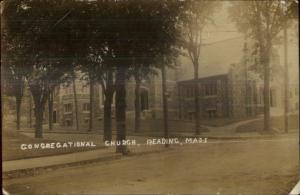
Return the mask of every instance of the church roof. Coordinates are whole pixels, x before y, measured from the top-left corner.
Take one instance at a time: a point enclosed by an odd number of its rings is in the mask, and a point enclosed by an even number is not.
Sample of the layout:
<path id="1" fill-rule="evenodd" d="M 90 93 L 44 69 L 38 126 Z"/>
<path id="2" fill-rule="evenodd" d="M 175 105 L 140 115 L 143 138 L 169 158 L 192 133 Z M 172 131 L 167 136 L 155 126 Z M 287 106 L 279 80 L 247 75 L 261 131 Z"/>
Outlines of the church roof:
<path id="1" fill-rule="evenodd" d="M 220 79 L 227 78 L 227 74 L 220 74 L 216 75 L 203 77 L 198 78 L 198 81 L 201 81 L 209 79 Z M 190 80 L 186 80 L 178 81 L 179 84 L 194 82 L 194 79 L 188 79 Z"/>

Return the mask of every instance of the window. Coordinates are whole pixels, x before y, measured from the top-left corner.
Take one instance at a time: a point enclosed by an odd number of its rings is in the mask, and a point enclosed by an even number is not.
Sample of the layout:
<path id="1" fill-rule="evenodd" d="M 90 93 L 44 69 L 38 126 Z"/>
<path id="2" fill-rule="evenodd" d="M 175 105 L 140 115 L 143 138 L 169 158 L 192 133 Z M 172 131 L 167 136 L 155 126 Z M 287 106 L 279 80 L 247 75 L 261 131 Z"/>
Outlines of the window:
<path id="1" fill-rule="evenodd" d="M 187 95 L 185 96 L 189 97 L 193 97 L 194 95 L 194 85 L 190 85 L 186 87 L 187 93 Z"/>
<path id="2" fill-rule="evenodd" d="M 66 119 L 65 122 L 65 126 L 72 126 L 72 123 L 70 119 Z"/>
<path id="3" fill-rule="evenodd" d="M 66 87 L 63 88 L 63 93 L 66 94 L 68 94 L 68 88 Z"/>
<path id="4" fill-rule="evenodd" d="M 88 103 L 83 103 L 83 111 L 89 112 L 90 110 L 90 104 Z"/>
<path id="5" fill-rule="evenodd" d="M 216 112 L 216 108 L 214 108 L 206 110 L 207 114 L 207 117 L 210 118 L 216 118 L 217 114 Z"/>
<path id="6" fill-rule="evenodd" d="M 73 90 L 71 86 L 65 86 L 64 89 L 64 93 L 68 95 L 68 94 L 72 94 L 73 92 Z"/>
<path id="7" fill-rule="evenodd" d="M 64 106 L 64 111 L 67 112 L 72 112 L 72 104 L 70 103 L 66 104 Z"/>
<path id="8" fill-rule="evenodd" d="M 82 83 L 80 91 L 82 94 L 87 94 L 88 92 L 88 88 L 84 85 Z"/>
<path id="9" fill-rule="evenodd" d="M 190 88 L 186 87 L 186 97 L 189 97 L 189 89 Z"/>
<path id="10" fill-rule="evenodd" d="M 201 87 L 202 87 L 200 83 L 197 84 L 198 88 L 198 96 L 201 92 Z"/>
<path id="11" fill-rule="evenodd" d="M 205 95 L 207 96 L 216 95 L 217 93 L 217 87 L 216 83 L 207 83 L 209 84 L 205 84 Z"/>
<path id="12" fill-rule="evenodd" d="M 82 84 L 81 89 L 81 93 L 84 94 L 89 94 L 89 87 L 87 87 L 87 86 Z"/>
<path id="13" fill-rule="evenodd" d="M 194 91 L 195 93 L 194 86 L 191 86 L 190 91 L 191 89 L 191 97 L 194 97 Z"/>
<path id="14" fill-rule="evenodd" d="M 194 120 L 195 118 L 195 112 L 194 111 L 190 111 L 189 113 L 188 111 L 187 119 L 190 120 Z"/>

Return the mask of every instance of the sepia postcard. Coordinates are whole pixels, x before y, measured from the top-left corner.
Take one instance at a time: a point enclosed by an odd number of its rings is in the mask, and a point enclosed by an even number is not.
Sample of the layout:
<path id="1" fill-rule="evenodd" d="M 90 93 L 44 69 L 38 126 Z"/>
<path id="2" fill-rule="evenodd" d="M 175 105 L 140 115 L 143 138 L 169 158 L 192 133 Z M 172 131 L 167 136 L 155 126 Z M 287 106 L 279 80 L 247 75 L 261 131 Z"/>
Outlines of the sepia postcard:
<path id="1" fill-rule="evenodd" d="M 300 195 L 299 104 L 299 0 L 2 0 L 1 5 L 1 80 L 2 152 L 2 195 L 52 195 L 161 194 L 234 195 Z"/>

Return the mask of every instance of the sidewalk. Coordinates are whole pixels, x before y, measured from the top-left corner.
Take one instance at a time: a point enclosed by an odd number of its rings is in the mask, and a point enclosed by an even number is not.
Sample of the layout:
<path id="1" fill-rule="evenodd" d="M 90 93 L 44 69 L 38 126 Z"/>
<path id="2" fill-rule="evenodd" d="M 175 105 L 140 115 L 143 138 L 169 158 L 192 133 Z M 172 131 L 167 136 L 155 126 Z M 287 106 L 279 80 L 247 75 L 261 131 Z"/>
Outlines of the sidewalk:
<path id="1" fill-rule="evenodd" d="M 50 156 L 29 158 L 27 159 L 4 161 L 3 164 L 3 171 L 5 174 L 25 170 L 32 170 L 45 168 L 73 164 L 77 164 L 90 161 L 101 161 L 106 159 L 117 158 L 121 157 L 123 155 L 115 153 L 115 147 L 107 147 L 107 148 L 88 151 L 65 154 L 61 154 Z M 210 130 L 208 132 L 204 132 L 197 136 L 196 137 L 194 132 L 169 132 L 169 137 L 188 138 L 198 137 L 205 138 L 215 140 L 257 139 L 264 138 L 270 138 L 281 135 L 280 133 L 276 134 L 262 134 L 257 132 L 241 133 L 237 133 L 235 130 L 238 125 L 244 124 L 252 121 L 259 120 L 259 118 L 239 122 L 221 127 L 204 127 Z M 82 131 L 57 130 L 59 131 L 53 131 L 44 131 L 44 138 L 49 140 L 64 141 L 80 140 L 81 141 L 92 141 L 97 145 L 104 145 L 102 132 L 100 130 L 88 132 Z M 127 139 L 135 140 L 141 146 L 135 147 L 129 147 L 134 154 L 163 151 L 161 147 L 153 147 L 155 146 L 148 147 L 144 145 L 146 143 L 146 139 L 157 137 L 159 138 L 164 137 L 164 132 L 152 131 L 146 131 L 139 133 L 129 131 L 128 134 Z M 29 137 L 34 137 L 34 133 L 32 129 L 25 129 L 20 132 Z M 300 131 L 294 131 L 289 133 L 297 133 Z M 115 137 L 115 133 L 113 130 L 113 137 Z"/>
<path id="2" fill-rule="evenodd" d="M 16 178 L 24 176 L 39 174 L 40 172 L 49 171 L 59 168 L 72 166 L 76 166 L 88 163 L 108 161 L 121 158 L 123 154 L 115 153 L 115 146 L 110 146 L 103 149 L 98 149 L 89 151 L 79 152 L 42 157 L 37 157 L 18 160 L 4 161 L 2 163 L 3 178 Z M 140 145 L 132 146 L 128 146 L 128 147 L 132 155 L 139 155 L 149 153 L 153 153 L 166 151 L 164 145 L 150 145 L 152 146 L 144 145 L 140 142 L 136 142 Z M 271 136 L 264 135 L 260 135 L 260 138 L 266 138 Z M 183 136 L 190 137 L 196 137 L 192 135 L 188 135 L 184 134 Z M 251 137 L 239 137 L 239 139 L 244 138 L 248 139 Z M 226 139 L 226 137 L 218 137 L 221 139 Z M 234 139 L 231 137 L 227 137 L 227 139 Z M 252 138 L 258 138 L 253 136 L 252 136 Z M 219 138 L 214 137 L 215 140 Z M 84 136 L 81 133 L 80 136 Z M 208 138 L 208 140 L 212 138 Z"/>
<path id="3" fill-rule="evenodd" d="M 2 164 L 3 178 L 13 178 L 18 177 L 21 175 L 33 175 L 41 171 L 46 170 L 50 170 L 61 167 L 65 167 L 70 166 L 79 165 L 83 163 L 97 162 L 111 160 L 120 158 L 124 155 L 115 152 L 115 147 L 108 147 L 104 149 L 99 149 L 90 151 L 78 152 L 67 154 L 62 154 L 50 156 L 43 157 L 39 157 L 23 159 L 19 160 L 3 161 Z M 153 146 L 149 147 L 145 146 L 132 147 L 128 146 L 129 150 L 135 155 L 143 154 L 147 153 L 160 152 L 164 146 Z"/>
<path id="4" fill-rule="evenodd" d="M 68 154 L 64 154 L 52 156 L 42 157 L 32 158 L 17 160 L 7 161 L 3 161 L 2 165 L 3 169 L 3 172 L 8 172 L 12 171 L 28 169 L 53 166 L 64 164 L 70 164 L 76 162 L 85 161 L 103 158 L 120 156 L 122 154 L 117 154 L 113 148 L 109 148 L 105 149 L 101 149 L 90 151 L 72 153 Z"/>

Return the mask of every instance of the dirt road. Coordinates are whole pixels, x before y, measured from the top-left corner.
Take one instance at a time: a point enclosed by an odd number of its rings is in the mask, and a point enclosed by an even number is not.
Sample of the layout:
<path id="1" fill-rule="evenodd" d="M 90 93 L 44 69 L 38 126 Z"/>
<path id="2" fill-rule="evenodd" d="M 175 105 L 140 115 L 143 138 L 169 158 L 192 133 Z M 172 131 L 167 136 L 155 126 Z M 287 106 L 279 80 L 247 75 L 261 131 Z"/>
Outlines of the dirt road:
<path id="1" fill-rule="evenodd" d="M 199 144 L 179 146 L 174 146 L 163 152 L 151 154 L 125 157 L 119 160 L 75 167 L 65 168 L 37 176 L 7 180 L 3 183 L 6 190 L 14 194 L 105 194 L 109 193 L 126 194 L 172 193 L 215 194 L 287 194 L 295 184 L 298 178 L 298 141 L 296 133 L 294 136 L 284 137 L 268 140 L 229 141 L 215 142 L 204 144 Z"/>

